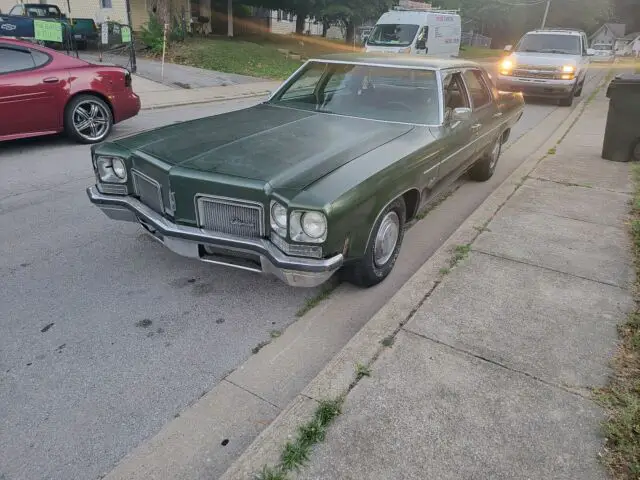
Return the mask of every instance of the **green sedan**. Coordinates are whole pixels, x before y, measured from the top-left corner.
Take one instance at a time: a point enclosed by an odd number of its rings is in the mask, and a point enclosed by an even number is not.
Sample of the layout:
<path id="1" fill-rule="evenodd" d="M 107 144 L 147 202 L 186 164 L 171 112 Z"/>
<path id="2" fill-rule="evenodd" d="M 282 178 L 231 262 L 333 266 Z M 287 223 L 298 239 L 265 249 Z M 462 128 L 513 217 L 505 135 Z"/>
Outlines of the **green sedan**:
<path id="1" fill-rule="evenodd" d="M 453 59 L 358 54 L 333 56 L 308 61 L 265 102 L 246 109 L 171 125 L 91 147 L 96 184 L 86 189 L 90 200 L 112 219 L 138 222 L 147 232 L 171 250 L 186 257 L 252 271 L 273 274 L 291 286 L 317 287 L 342 269 L 347 280 L 364 287 L 374 286 L 390 275 L 401 248 L 406 224 L 465 171 L 477 182 L 491 179 L 513 124 L 521 118 L 525 104 L 520 93 L 498 92 L 486 71 L 479 64 Z"/>

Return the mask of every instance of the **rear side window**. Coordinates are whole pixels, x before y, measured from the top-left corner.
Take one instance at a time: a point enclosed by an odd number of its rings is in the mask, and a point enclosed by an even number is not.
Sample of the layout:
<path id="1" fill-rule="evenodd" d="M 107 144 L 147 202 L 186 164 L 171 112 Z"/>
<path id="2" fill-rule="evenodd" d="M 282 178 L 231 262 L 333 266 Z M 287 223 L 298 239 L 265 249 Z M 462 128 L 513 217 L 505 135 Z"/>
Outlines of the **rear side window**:
<path id="1" fill-rule="evenodd" d="M 3 47 L 0 47 L 0 74 L 9 73 L 32 69 L 36 67 L 33 57 L 28 51 L 17 50 Z"/>
<path id="2" fill-rule="evenodd" d="M 49 55 L 46 54 L 37 50 L 31 50 L 31 54 L 33 58 L 34 64 L 36 68 L 39 67 L 43 66 L 48 63 L 50 59 Z"/>
<path id="3" fill-rule="evenodd" d="M 468 88 L 472 101 L 472 108 L 477 109 L 490 104 L 492 100 L 491 93 L 484 80 L 482 74 L 479 70 L 466 70 L 463 75 L 465 82 Z"/>

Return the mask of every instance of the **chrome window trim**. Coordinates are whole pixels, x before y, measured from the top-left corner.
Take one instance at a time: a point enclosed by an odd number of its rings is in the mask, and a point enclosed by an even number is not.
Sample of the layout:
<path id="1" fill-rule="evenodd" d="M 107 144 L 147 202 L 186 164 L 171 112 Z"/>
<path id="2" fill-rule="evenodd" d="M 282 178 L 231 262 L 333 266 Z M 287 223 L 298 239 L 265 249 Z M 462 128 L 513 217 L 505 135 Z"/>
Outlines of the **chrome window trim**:
<path id="1" fill-rule="evenodd" d="M 161 208 L 163 213 L 165 213 L 165 209 L 164 202 L 162 196 L 162 187 L 160 183 L 156 180 L 143 173 L 136 169 L 131 168 L 132 181 L 134 188 L 135 193 L 140 197 L 139 187 L 135 176 L 139 176 L 150 183 L 154 184 L 157 188 L 158 197 Z"/>
<path id="2" fill-rule="evenodd" d="M 258 211 L 259 217 L 259 229 L 260 237 L 266 236 L 264 205 L 260 202 L 207 194 L 197 193 L 194 197 L 194 204 L 196 215 L 196 224 L 201 230 L 210 231 L 202 227 L 201 220 L 203 215 L 202 210 L 202 202 L 209 200 L 212 203 L 218 203 L 233 206 L 247 207 Z"/>

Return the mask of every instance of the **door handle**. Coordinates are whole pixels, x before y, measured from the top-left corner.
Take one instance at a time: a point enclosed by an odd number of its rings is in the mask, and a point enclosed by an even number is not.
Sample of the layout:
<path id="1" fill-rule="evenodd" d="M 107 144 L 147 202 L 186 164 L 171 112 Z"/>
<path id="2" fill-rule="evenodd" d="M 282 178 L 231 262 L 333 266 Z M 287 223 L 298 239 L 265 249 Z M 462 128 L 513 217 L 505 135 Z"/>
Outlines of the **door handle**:
<path id="1" fill-rule="evenodd" d="M 43 79 L 43 83 L 56 83 L 60 80 L 56 77 L 50 77 Z"/>

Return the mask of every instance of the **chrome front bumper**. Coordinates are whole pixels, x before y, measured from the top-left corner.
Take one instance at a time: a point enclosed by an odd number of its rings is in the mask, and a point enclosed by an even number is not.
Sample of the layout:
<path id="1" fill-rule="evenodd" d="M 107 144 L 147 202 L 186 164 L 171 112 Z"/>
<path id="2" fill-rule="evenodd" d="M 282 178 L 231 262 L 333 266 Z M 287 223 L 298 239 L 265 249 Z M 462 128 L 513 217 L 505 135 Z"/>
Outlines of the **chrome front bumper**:
<path id="1" fill-rule="evenodd" d="M 273 274 L 289 285 L 296 287 L 316 287 L 327 281 L 343 264 L 343 254 L 326 259 L 316 259 L 287 256 L 266 239 L 242 238 L 208 231 L 198 228 L 175 224 L 131 196 L 104 195 L 94 186 L 86 188 L 91 203 L 97 205 L 110 219 L 140 223 L 153 237 L 175 253 L 187 257 L 199 259 L 203 261 L 251 271 Z M 203 247 L 214 247 L 215 253 L 206 252 Z"/>

